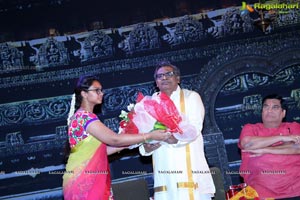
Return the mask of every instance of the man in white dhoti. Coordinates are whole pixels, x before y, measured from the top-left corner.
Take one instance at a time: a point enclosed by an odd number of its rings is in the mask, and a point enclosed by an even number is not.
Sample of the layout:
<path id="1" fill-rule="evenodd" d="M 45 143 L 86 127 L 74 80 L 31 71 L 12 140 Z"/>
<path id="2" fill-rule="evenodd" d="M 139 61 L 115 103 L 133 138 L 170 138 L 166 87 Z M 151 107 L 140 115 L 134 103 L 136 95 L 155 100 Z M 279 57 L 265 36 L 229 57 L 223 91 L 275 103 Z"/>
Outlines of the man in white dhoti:
<path id="1" fill-rule="evenodd" d="M 174 103 L 179 112 L 183 114 L 186 118 L 184 120 L 186 124 L 182 126 L 183 134 L 176 133 L 163 143 L 145 144 L 139 147 L 140 155 L 147 156 L 153 155 L 154 190 L 154 200 L 209 200 L 214 196 L 215 188 L 209 167 L 205 158 L 202 132 L 201 134 L 205 112 L 201 98 L 199 94 L 193 91 L 185 89 L 181 89 L 179 85 L 180 81 L 180 70 L 175 66 L 168 62 L 161 62 L 155 71 L 154 76 L 157 86 L 161 92 L 166 93 Z M 159 92 L 152 95 L 154 96 L 159 94 Z"/>

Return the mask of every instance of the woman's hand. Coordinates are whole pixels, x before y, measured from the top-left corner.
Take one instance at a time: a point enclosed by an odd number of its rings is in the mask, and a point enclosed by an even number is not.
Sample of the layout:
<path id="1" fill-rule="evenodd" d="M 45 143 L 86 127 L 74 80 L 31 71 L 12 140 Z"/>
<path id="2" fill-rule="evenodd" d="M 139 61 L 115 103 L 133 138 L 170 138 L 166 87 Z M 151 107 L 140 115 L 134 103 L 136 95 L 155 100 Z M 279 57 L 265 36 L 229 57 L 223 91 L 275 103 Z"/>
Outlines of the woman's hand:
<path id="1" fill-rule="evenodd" d="M 155 130 L 151 132 L 144 135 L 145 136 L 145 140 L 151 139 L 152 140 L 163 141 L 168 139 L 171 135 L 171 133 L 167 132 L 164 130 Z"/>

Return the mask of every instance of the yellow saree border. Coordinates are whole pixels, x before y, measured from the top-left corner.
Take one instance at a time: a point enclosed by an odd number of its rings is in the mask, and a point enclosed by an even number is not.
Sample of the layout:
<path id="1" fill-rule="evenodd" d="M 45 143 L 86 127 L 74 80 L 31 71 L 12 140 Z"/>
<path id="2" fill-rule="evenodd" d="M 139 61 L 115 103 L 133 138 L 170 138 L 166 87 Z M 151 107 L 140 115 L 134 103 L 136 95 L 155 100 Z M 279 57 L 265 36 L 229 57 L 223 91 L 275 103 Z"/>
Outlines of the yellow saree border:
<path id="1" fill-rule="evenodd" d="M 73 177 L 77 177 L 78 175 L 82 173 L 85 167 L 88 162 L 92 157 L 102 143 L 93 136 L 91 135 L 90 135 L 78 143 L 75 147 L 71 149 L 71 151 L 66 167 L 66 172 L 68 173 L 64 173 L 63 180 L 64 178 L 64 185 Z"/>

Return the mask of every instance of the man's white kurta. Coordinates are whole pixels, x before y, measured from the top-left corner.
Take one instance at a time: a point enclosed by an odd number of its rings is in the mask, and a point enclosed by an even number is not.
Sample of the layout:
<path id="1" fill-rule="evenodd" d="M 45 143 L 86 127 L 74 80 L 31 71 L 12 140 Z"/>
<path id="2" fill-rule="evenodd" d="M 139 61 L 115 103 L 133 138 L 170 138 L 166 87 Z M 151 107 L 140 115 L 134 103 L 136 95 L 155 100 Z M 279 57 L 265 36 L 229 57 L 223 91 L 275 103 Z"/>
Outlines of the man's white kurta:
<path id="1" fill-rule="evenodd" d="M 199 94 L 193 91 L 183 89 L 185 108 L 185 115 L 190 123 L 197 128 L 197 137 L 188 142 L 184 142 L 180 141 L 176 144 L 169 144 L 163 143 L 160 148 L 150 153 L 146 153 L 143 146 L 140 146 L 140 153 L 145 156 L 149 155 L 153 155 L 154 188 L 156 188 L 154 199 L 157 200 L 189 200 L 189 189 L 185 187 L 183 182 L 190 182 L 188 175 L 188 171 L 191 171 L 194 188 L 192 190 L 194 200 L 201 200 L 200 195 L 203 194 L 211 194 L 215 193 L 215 189 L 213 181 L 204 153 L 203 138 L 201 132 L 203 125 L 204 115 L 205 113 L 203 103 Z M 180 87 L 178 86 L 176 91 L 174 91 L 170 97 L 179 111 L 181 110 L 180 105 Z M 187 161 L 187 156 L 186 145 L 190 145 L 190 165 Z M 153 96 L 158 94 L 156 92 Z"/>

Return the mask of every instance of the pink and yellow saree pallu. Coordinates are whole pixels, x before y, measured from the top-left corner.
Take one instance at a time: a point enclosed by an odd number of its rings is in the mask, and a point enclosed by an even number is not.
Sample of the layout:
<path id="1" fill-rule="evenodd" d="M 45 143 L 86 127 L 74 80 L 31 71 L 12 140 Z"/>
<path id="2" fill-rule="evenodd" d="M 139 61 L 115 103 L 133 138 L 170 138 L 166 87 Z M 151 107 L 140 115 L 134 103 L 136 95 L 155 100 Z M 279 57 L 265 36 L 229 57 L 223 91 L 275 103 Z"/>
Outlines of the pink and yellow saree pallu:
<path id="1" fill-rule="evenodd" d="M 71 153 L 69 157 L 68 162 L 66 166 L 66 172 L 63 177 L 63 186 L 64 200 L 108 200 L 110 196 L 110 188 L 111 184 L 109 168 L 106 145 L 102 143 L 95 138 L 91 134 L 88 137 L 78 143 L 75 147 L 71 149 Z"/>

